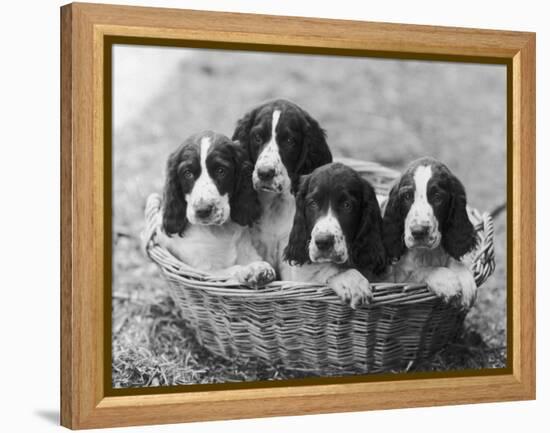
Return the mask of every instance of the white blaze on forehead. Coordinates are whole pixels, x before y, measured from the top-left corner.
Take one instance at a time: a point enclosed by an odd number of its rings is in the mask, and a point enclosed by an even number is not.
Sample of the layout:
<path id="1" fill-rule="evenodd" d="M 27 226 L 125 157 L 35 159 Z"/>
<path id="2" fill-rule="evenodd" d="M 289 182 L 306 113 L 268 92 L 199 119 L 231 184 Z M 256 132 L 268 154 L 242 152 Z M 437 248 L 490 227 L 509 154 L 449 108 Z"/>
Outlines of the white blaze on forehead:
<path id="1" fill-rule="evenodd" d="M 415 187 L 415 203 L 420 203 L 424 204 L 429 205 L 427 198 L 427 191 L 428 183 L 432 176 L 432 169 L 430 165 L 426 166 L 419 166 L 416 170 L 414 175 Z"/>
<path id="2" fill-rule="evenodd" d="M 435 216 L 433 208 L 428 200 L 428 183 L 432 176 L 432 167 L 428 165 L 423 165 L 416 168 L 413 178 L 415 187 L 414 197 L 414 201 L 405 219 L 405 243 L 409 248 L 415 242 L 412 236 L 411 227 L 415 225 L 429 226 L 429 234 L 428 241 L 432 242 L 432 246 L 436 247 L 439 243 L 441 236 L 437 219 Z"/>
<path id="3" fill-rule="evenodd" d="M 325 216 L 318 219 L 311 233 L 311 241 L 309 245 L 309 251 L 310 259 L 314 262 L 321 262 L 332 261 L 333 258 L 338 260 L 339 263 L 343 263 L 347 261 L 348 257 L 348 253 L 344 234 L 339 221 L 333 213 L 330 205 Z M 317 249 L 315 241 L 317 235 L 330 234 L 334 237 L 333 249 L 329 253 L 329 257 L 319 257 L 320 253 Z"/>
<path id="4" fill-rule="evenodd" d="M 207 157 L 211 144 L 211 137 L 207 136 L 201 137 L 200 146 L 200 163 L 201 171 L 199 176 L 194 185 L 191 195 L 193 195 L 193 193 L 197 188 L 204 189 L 207 185 L 211 185 L 215 187 L 212 180 L 209 175 L 207 170 L 206 161 Z"/>
<path id="5" fill-rule="evenodd" d="M 200 142 L 200 163 L 201 171 L 199 176 L 196 180 L 190 193 L 186 194 L 186 200 L 188 204 L 187 209 L 187 216 L 191 223 L 196 223 L 195 212 L 195 208 L 202 205 L 211 205 L 213 208 L 210 219 L 216 223 L 225 222 L 229 216 L 230 211 L 228 194 L 220 195 L 217 187 L 208 172 L 206 161 L 212 142 L 212 138 L 208 136 L 203 136 Z"/>
<path id="6" fill-rule="evenodd" d="M 264 185 L 260 180 L 257 172 L 258 168 L 274 169 L 274 176 L 269 182 L 272 188 L 280 192 L 290 189 L 290 178 L 281 158 L 277 142 L 277 136 L 276 129 L 280 120 L 281 112 L 280 110 L 274 110 L 272 114 L 271 136 L 269 141 L 258 157 L 253 175 L 253 182 L 256 188 L 259 184 Z"/>
<path id="7" fill-rule="evenodd" d="M 270 139 L 268 143 L 262 151 L 260 155 L 259 159 L 265 159 L 266 156 L 269 155 L 272 157 L 276 154 L 278 158 L 278 147 L 276 139 L 276 129 L 280 118 L 281 112 L 280 110 L 274 110 L 272 116 L 271 135 Z"/>
<path id="8" fill-rule="evenodd" d="M 206 173 L 207 175 L 206 159 L 211 143 L 211 138 L 207 136 L 203 137 L 202 137 L 200 145 L 200 153 L 201 173 L 200 177 L 201 176 Z"/>
<path id="9" fill-rule="evenodd" d="M 272 122 L 271 143 L 276 143 L 276 128 L 278 124 L 281 112 L 280 110 L 274 110 L 272 116 Z"/>
<path id="10" fill-rule="evenodd" d="M 406 222 L 408 226 L 415 224 L 426 224 L 435 222 L 434 221 L 433 207 L 428 203 L 427 193 L 428 183 L 432 175 L 432 168 L 429 166 L 420 166 L 415 170 L 414 177 L 415 190 L 414 195 L 414 201 L 408 214 Z"/>

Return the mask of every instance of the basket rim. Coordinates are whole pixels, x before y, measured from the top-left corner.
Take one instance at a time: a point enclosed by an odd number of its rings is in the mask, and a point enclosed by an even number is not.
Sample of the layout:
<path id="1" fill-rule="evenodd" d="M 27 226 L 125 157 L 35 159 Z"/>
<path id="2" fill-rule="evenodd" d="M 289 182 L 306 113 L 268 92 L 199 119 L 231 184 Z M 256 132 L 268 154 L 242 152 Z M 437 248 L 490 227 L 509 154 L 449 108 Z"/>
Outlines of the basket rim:
<path id="1" fill-rule="evenodd" d="M 145 212 L 146 224 L 142 237 L 145 254 L 157 265 L 168 280 L 191 290 L 204 290 L 221 296 L 246 298 L 253 301 L 294 300 L 313 300 L 341 304 L 340 300 L 326 284 L 277 280 L 257 290 L 239 284 L 226 278 L 212 275 L 207 272 L 192 268 L 180 260 L 156 242 L 156 234 L 161 226 L 160 215 L 162 199 L 158 193 L 153 193 L 148 196 Z M 475 209 L 468 206 L 468 212 L 476 231 L 478 242 L 476 249 L 472 252 L 471 267 L 478 288 L 484 283 L 494 270 L 494 252 L 493 243 L 494 231 L 492 218 L 488 212 L 481 213 Z M 379 305 L 413 303 L 439 300 L 439 298 L 428 289 L 425 283 L 400 283 L 378 281 L 370 283 L 374 299 L 369 303 L 360 307 L 367 308 Z M 364 161 L 348 158 L 338 158 L 340 162 L 348 164 L 365 176 L 375 176 L 386 184 L 391 183 L 399 176 L 398 172 L 373 161 Z"/>

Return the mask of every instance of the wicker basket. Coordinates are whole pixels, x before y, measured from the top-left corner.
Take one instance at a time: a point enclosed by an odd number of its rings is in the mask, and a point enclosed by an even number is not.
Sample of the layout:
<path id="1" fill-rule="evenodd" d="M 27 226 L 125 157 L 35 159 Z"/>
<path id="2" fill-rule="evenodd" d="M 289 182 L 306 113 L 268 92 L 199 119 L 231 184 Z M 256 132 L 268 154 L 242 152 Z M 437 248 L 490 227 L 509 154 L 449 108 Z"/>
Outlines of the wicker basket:
<path id="1" fill-rule="evenodd" d="M 156 243 L 155 235 L 159 225 L 160 195 L 154 194 L 148 198 L 146 210 L 146 252 L 160 268 L 168 283 L 172 296 L 195 333 L 200 344 L 214 354 L 235 362 L 246 362 L 252 359 L 260 359 L 272 365 L 277 364 L 289 369 L 331 375 L 399 370 L 425 359 L 444 346 L 461 327 L 467 311 L 443 302 L 429 291 L 424 284 L 373 283 L 374 301 L 354 310 L 342 304 L 329 287 L 316 284 L 277 281 L 260 290 L 255 291 L 206 274 L 184 264 Z M 490 216 L 470 209 L 470 217 L 475 226 L 478 240 L 477 248 L 470 257 L 476 282 L 479 287 L 494 271 L 493 224 Z M 354 168 L 372 183 L 378 194 L 386 195 L 398 173 L 376 163 L 345 159 L 339 160 Z"/>

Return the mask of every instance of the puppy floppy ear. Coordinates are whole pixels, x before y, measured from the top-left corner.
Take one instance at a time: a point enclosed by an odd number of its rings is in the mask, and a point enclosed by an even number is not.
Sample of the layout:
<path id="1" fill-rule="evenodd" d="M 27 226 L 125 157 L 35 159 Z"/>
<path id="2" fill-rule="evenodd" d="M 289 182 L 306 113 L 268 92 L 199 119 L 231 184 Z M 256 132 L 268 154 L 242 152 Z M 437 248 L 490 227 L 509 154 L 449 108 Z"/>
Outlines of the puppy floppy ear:
<path id="1" fill-rule="evenodd" d="M 383 238 L 384 246 L 389 260 L 398 260 L 404 253 L 406 248 L 404 241 L 404 215 L 398 193 L 399 189 L 399 181 L 392 187 L 387 201 L 383 219 Z"/>
<path id="2" fill-rule="evenodd" d="M 249 144 L 250 138 L 250 131 L 254 123 L 258 108 L 252 110 L 245 114 L 242 118 L 237 121 L 237 124 L 232 137 L 232 140 L 240 142 L 242 146 L 244 146 L 249 153 L 250 151 Z"/>
<path id="3" fill-rule="evenodd" d="M 383 272 L 386 264 L 386 255 L 382 239 L 382 226 L 383 226 L 381 213 L 374 189 L 368 181 L 361 179 L 363 186 L 362 211 L 360 225 L 355 238 L 352 243 L 351 248 L 350 261 L 352 266 L 362 269 L 369 270 L 376 274 Z"/>
<path id="4" fill-rule="evenodd" d="M 453 175 L 449 173 L 449 192 L 451 195 L 447 217 L 442 232 L 443 237 L 442 242 L 444 248 L 450 256 L 458 260 L 473 249 L 476 245 L 477 241 L 474 228 L 468 217 L 466 207 L 466 195 L 465 190 L 461 182 Z"/>
<path id="5" fill-rule="evenodd" d="M 233 143 L 234 157 L 234 164 L 236 172 L 236 177 L 233 191 L 230 198 L 231 219 L 235 222 L 243 226 L 250 226 L 261 216 L 261 207 L 257 193 L 253 188 L 252 179 L 252 175 L 254 167 L 250 161 L 246 151 L 239 142 Z"/>
<path id="6" fill-rule="evenodd" d="M 305 111 L 306 124 L 304 132 L 303 130 L 304 137 L 303 146 L 300 163 L 298 165 L 298 175 L 305 175 L 310 173 L 317 168 L 324 165 L 332 162 L 332 155 L 329 147 L 326 141 L 326 133 L 320 126 L 318 122 L 307 113 Z"/>
<path id="7" fill-rule="evenodd" d="M 305 211 L 305 199 L 309 186 L 310 175 L 306 175 L 301 177 L 299 184 L 298 191 L 296 195 L 296 210 L 294 218 L 293 225 L 289 238 L 288 244 L 284 251 L 284 259 L 292 265 L 302 265 L 310 262 L 308 250 L 308 245 L 311 238 L 311 234 L 307 227 Z"/>
<path id="8" fill-rule="evenodd" d="M 164 185 L 163 201 L 162 224 L 164 232 L 169 236 L 175 234 L 182 235 L 188 222 L 186 215 L 187 205 L 182 189 L 179 174 L 179 150 L 170 155 L 167 164 L 165 187 Z"/>

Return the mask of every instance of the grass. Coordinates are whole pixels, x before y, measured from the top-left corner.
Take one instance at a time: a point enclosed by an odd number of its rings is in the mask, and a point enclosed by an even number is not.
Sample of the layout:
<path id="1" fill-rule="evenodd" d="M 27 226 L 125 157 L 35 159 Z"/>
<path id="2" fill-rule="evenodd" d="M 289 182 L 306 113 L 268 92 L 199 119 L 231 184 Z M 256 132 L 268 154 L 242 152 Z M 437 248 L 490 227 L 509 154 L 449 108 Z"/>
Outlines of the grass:
<path id="1" fill-rule="evenodd" d="M 204 129 L 212 129 L 231 135 L 236 120 L 251 107 L 264 100 L 277 97 L 288 98 L 303 106 L 326 128 L 334 155 L 377 161 L 400 170 L 412 159 L 430 154 L 444 161 L 464 182 L 470 205 L 482 210 L 490 210 L 506 201 L 505 158 L 505 69 L 497 66 L 363 59 L 331 58 L 245 53 L 226 53 L 204 50 L 184 58 L 159 92 L 137 116 L 115 131 L 113 147 L 113 386 L 122 387 L 193 383 L 206 383 L 303 377 L 302 373 L 252 362 L 247 365 L 234 365 L 211 355 L 199 346 L 169 297 L 158 270 L 140 251 L 139 234 L 144 225 L 143 210 L 147 195 L 162 189 L 164 167 L 167 156 L 188 134 Z M 495 220 L 496 271 L 479 291 L 478 300 L 467 317 L 464 332 L 432 360 L 417 366 L 417 370 L 448 370 L 503 367 L 506 363 L 506 227 L 506 212 Z"/>

